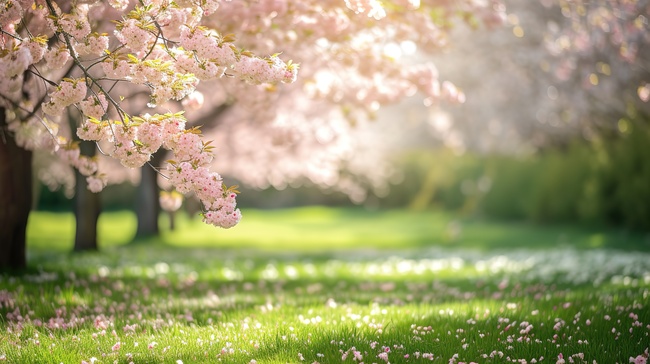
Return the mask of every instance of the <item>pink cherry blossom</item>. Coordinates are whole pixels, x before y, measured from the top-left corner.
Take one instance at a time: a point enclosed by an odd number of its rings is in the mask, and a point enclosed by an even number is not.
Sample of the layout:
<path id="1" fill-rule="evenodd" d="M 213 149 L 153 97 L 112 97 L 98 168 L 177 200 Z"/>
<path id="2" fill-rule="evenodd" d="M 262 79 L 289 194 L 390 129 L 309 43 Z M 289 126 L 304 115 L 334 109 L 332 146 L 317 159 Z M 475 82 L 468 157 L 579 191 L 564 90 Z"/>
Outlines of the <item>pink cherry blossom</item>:
<path id="1" fill-rule="evenodd" d="M 635 364 L 646 364 L 647 362 L 647 357 L 646 357 L 642 355 L 638 355 L 637 357 L 631 357 L 629 358 L 629 362 Z"/>

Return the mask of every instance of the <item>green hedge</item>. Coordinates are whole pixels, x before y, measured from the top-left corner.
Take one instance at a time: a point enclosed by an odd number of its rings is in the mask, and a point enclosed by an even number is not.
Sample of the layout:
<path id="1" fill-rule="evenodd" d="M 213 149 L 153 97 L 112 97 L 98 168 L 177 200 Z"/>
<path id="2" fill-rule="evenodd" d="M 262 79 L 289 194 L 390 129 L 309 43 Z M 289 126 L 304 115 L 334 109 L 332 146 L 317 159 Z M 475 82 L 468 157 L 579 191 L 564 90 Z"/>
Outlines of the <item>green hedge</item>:
<path id="1" fill-rule="evenodd" d="M 533 155 L 526 156 L 465 154 L 456 155 L 447 150 L 409 152 L 401 160 L 405 173 L 405 182 L 383 202 L 385 206 L 409 205 L 417 209 L 435 207 L 498 218 L 521 219 L 543 222 L 571 222 L 604 223 L 637 229 L 650 230 L 650 130 L 647 123 L 640 122 L 634 123 L 627 120 L 626 132 L 588 142 L 583 139 L 577 139 L 563 148 L 551 148 Z"/>

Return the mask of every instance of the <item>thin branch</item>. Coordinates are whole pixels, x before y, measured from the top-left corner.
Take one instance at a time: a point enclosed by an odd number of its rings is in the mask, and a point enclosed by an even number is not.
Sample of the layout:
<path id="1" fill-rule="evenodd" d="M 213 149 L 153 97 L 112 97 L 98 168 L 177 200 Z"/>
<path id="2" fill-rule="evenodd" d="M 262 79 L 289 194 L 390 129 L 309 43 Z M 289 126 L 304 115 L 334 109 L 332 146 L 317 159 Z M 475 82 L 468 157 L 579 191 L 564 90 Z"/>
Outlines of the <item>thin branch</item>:
<path id="1" fill-rule="evenodd" d="M 170 177 L 168 176 L 167 176 L 160 171 L 161 170 L 160 168 L 156 168 L 150 161 L 147 161 L 146 164 L 150 167 L 158 174 L 169 181 Z M 160 148 L 159 150 L 156 152 L 160 152 Z"/>
<path id="2" fill-rule="evenodd" d="M 19 37 L 11 33 L 4 31 L 1 27 L 0 29 L 0 33 L 11 36 L 13 38 L 17 40 L 21 41 L 23 40 Z"/>

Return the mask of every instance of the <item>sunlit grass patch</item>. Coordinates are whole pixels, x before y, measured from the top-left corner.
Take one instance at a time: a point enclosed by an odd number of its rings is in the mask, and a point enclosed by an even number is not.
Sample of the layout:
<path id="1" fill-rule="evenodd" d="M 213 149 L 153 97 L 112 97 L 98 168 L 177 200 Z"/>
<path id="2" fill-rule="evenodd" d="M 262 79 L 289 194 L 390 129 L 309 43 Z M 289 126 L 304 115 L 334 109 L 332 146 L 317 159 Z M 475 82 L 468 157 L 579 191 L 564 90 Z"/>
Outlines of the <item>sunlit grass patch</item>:
<path id="1" fill-rule="evenodd" d="M 246 247 L 266 250 L 307 251 L 370 248 L 374 249 L 397 248 L 403 249 L 416 248 L 436 242 L 444 230 L 446 222 L 449 217 L 441 213 L 420 213 L 404 211 L 372 212 L 359 209 L 336 209 L 320 207 L 306 207 L 308 208 L 273 210 L 250 210 L 237 228 L 226 230 L 216 230 L 202 223 L 198 218 L 189 220 L 184 216 L 179 222 L 179 230 L 165 232 L 163 239 L 170 245 L 179 246 Z"/>
<path id="2" fill-rule="evenodd" d="M 167 216 L 161 214 L 160 221 L 162 235 L 155 243 L 183 248 L 198 247 L 242 250 L 246 249 L 292 253 L 338 250 L 416 250 L 433 246 L 452 248 L 469 248 L 487 251 L 495 248 L 512 249 L 516 248 L 549 249 L 567 247 L 586 249 L 606 248 L 650 251 L 650 235 L 622 230 L 568 225 L 538 225 L 522 222 L 500 222 L 474 218 L 460 218 L 451 214 L 435 211 L 422 212 L 399 210 L 377 211 L 349 208 L 304 207 L 300 208 L 273 210 L 247 209 L 240 224 L 234 228 L 226 230 L 217 229 L 201 222 L 200 216 L 189 217 L 184 214 L 177 215 L 177 230 L 169 231 Z M 31 251 L 68 251 L 72 249 L 74 236 L 74 219 L 72 214 L 42 212 L 38 211 L 31 214 L 28 230 L 29 247 Z M 102 213 L 99 224 L 99 244 L 102 249 L 123 245 L 133 241 L 137 222 L 133 213 L 126 211 Z"/>
<path id="3" fill-rule="evenodd" d="M 74 244 L 75 224 L 75 219 L 72 213 L 53 212 L 43 211 L 34 211 L 30 214 L 27 231 L 28 249 L 33 250 L 66 252 L 71 250 Z M 117 246 L 126 244 L 133 240 L 137 222 L 134 214 L 128 211 L 113 211 L 100 214 L 98 226 L 98 236 L 99 246 L 103 248 Z"/>

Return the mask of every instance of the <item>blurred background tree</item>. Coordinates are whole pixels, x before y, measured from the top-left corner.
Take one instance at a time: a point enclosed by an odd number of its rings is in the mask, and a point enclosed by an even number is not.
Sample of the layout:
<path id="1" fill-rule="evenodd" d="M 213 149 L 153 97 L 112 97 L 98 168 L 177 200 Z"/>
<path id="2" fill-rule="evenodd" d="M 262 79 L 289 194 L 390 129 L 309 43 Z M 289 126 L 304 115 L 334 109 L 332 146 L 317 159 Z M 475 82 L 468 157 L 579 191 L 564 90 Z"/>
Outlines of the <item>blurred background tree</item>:
<path id="1" fill-rule="evenodd" d="M 495 217 L 529 219 L 537 221 L 577 221 L 606 223 L 647 230 L 650 226 L 650 167 L 644 146 L 648 145 L 649 129 L 648 87 L 650 56 L 647 45 L 650 38 L 648 30 L 649 4 L 644 1 L 547 1 L 523 3 L 508 1 L 510 29 L 478 35 L 460 31 L 463 41 L 456 42 L 458 53 L 472 56 L 463 58 L 449 54 L 436 62 L 441 70 L 452 77 L 466 93 L 468 101 L 460 110 L 434 110 L 426 121 L 441 144 L 461 157 L 447 164 L 473 165 L 475 168 L 453 169 L 454 182 L 431 178 L 421 188 L 440 191 L 430 202 L 453 208 L 448 202 L 449 194 L 461 193 L 464 209 L 472 205 L 472 212 Z M 431 174 L 441 174 L 438 165 L 431 163 Z M 418 201 L 417 206 L 427 205 L 427 201 Z"/>

